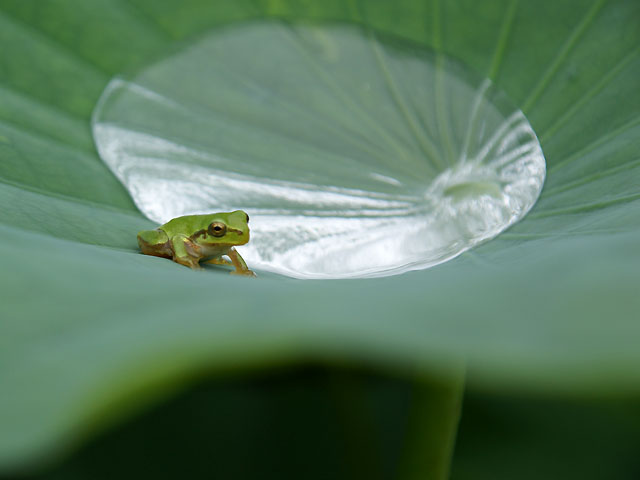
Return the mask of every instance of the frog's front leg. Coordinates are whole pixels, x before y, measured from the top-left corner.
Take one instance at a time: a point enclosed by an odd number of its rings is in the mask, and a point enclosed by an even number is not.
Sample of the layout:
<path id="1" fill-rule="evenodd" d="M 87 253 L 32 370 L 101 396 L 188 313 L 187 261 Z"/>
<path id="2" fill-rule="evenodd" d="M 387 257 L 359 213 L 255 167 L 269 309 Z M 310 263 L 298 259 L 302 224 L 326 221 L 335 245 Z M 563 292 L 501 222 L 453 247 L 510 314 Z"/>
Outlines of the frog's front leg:
<path id="1" fill-rule="evenodd" d="M 193 242 L 189 237 L 183 234 L 172 236 L 171 241 L 171 246 L 173 253 L 173 260 L 178 263 L 193 269 L 203 269 L 199 264 L 199 261 L 202 257 L 200 247 Z"/>
<path id="2" fill-rule="evenodd" d="M 235 249 L 232 247 L 228 250 L 227 254 L 236 270 L 231 272 L 230 274 L 251 276 L 255 277 L 257 275 L 249 269 L 245 261 Z"/>

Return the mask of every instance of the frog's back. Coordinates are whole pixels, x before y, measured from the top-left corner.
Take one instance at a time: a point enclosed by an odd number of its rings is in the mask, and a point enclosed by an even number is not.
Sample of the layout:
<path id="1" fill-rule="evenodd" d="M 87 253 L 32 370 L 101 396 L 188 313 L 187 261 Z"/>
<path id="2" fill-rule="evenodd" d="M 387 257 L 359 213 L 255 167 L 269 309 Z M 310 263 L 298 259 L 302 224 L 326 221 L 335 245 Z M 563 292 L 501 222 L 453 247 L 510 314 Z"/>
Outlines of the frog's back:
<path id="1" fill-rule="evenodd" d="M 207 228 L 212 219 L 216 215 L 206 214 L 202 215 L 191 215 L 176 217 L 158 228 L 165 232 L 170 238 L 176 235 L 180 235 L 181 234 L 189 236 L 198 231 Z"/>

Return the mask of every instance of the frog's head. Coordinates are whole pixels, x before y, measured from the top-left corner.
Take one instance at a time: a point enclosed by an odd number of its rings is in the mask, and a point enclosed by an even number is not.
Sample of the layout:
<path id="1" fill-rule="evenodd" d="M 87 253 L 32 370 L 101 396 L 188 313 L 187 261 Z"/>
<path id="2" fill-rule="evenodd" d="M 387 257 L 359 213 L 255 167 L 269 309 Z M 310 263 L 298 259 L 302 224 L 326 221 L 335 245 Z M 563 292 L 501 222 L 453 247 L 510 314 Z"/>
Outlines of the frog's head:
<path id="1" fill-rule="evenodd" d="M 206 230 L 206 235 L 201 235 L 197 241 L 199 244 L 212 245 L 228 245 L 233 246 L 246 244 L 250 238 L 250 234 L 248 224 L 249 218 L 248 214 L 241 210 L 237 210 L 229 213 L 218 213 L 207 218 L 207 223 Z"/>

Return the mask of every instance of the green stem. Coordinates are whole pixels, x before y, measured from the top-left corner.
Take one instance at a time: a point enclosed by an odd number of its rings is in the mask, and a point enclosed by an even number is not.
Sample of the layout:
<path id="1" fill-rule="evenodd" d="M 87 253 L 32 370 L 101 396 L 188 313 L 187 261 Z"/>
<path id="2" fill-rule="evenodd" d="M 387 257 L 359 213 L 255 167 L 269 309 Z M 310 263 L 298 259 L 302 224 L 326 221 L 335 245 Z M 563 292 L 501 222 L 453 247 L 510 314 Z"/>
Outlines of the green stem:
<path id="1" fill-rule="evenodd" d="M 450 468 L 461 411 L 465 380 L 465 366 L 461 363 L 451 370 L 448 375 L 437 379 L 430 378 L 420 375 L 415 382 L 409 416 L 409 425 L 403 462 L 399 478 L 403 480 L 445 480 L 449 478 Z"/>

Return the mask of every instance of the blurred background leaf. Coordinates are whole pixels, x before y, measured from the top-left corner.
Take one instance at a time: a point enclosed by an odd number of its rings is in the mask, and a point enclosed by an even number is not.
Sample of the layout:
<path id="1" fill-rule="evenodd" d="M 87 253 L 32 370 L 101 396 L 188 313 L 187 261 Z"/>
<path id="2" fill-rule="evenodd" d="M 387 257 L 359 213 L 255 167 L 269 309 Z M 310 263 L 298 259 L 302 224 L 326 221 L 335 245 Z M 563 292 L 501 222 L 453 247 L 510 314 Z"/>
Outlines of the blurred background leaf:
<path id="1" fill-rule="evenodd" d="M 322 2 L 311 1 L 97 0 L 0 0 L 0 348 L 0 464 L 3 469 L 58 456 L 91 435 L 196 381 L 226 372 L 232 377 L 247 369 L 305 362 L 334 365 L 356 364 L 375 370 L 377 394 L 361 394 L 381 410 L 364 420 L 389 429 L 379 435 L 386 462 L 381 475 L 391 477 L 397 464 L 405 411 L 397 404 L 415 371 L 446 372 L 451 357 L 466 356 L 471 391 L 531 391 L 588 395 L 636 394 L 640 383 L 640 291 L 640 88 L 640 5 L 636 0 L 476 2 L 469 0 Z M 248 283 L 213 269 L 200 276 L 169 262 L 136 254 L 135 231 L 151 227 L 95 153 L 88 120 L 99 94 L 114 74 L 133 71 L 213 27 L 264 15 L 299 19 L 355 21 L 451 55 L 495 81 L 527 115 L 540 138 L 549 169 L 545 191 L 529 217 L 497 239 L 452 262 L 430 270 L 377 280 L 302 282 L 267 275 Z M 454 478 L 525 478 L 532 462 L 547 464 L 548 472 L 535 478 L 570 478 L 636 478 L 639 469 L 624 446 L 619 451 L 602 437 L 628 445 L 638 435 L 637 408 L 609 401 L 605 406 L 570 401 L 524 400 L 471 392 L 463 418 L 459 448 L 453 469 Z M 308 392 L 324 391 L 325 377 L 303 371 L 273 382 L 271 377 L 213 382 L 199 393 L 188 393 L 93 443 L 51 476 L 100 471 L 95 451 L 115 452 L 141 432 L 144 440 L 159 417 L 194 431 L 188 419 L 192 401 L 200 402 L 194 423 L 216 425 L 251 414 L 257 428 L 244 427 L 243 443 L 268 445 L 265 463 L 303 439 L 306 453 L 317 451 L 319 464 L 343 466 L 333 440 L 344 434 L 319 430 L 318 418 L 301 430 L 299 420 L 328 407 Z M 263 385 L 277 413 L 262 410 L 262 401 L 245 406 Z M 486 439 L 487 419 L 504 420 L 501 437 Z M 297 441 L 274 442 L 268 416 L 278 418 L 278 434 Z M 577 466 L 577 444 L 584 445 L 584 468 Z M 614 476 L 594 477 L 596 462 Z M 286 407 L 291 401 L 311 408 L 297 413 Z M 561 446 L 574 445 L 565 455 L 552 456 Z M 175 456 L 175 465 L 188 465 L 188 457 Z M 547 454 L 533 459 L 529 452 L 542 448 Z M 210 454 L 220 461 L 232 448 Z"/>

